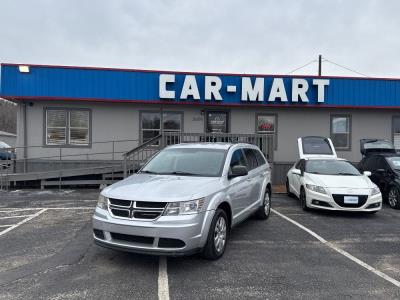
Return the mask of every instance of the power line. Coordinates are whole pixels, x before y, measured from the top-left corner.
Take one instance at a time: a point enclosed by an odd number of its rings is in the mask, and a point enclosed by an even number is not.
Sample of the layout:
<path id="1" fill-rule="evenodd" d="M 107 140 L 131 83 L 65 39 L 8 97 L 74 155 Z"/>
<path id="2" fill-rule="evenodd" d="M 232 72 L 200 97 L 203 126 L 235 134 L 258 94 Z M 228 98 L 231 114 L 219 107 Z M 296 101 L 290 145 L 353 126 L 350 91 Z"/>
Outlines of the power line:
<path id="1" fill-rule="evenodd" d="M 287 75 L 289 75 L 303 68 L 304 68 L 309 65 L 313 63 L 317 62 L 317 60 L 313 60 L 309 62 L 291 71 L 286 74 Z"/>

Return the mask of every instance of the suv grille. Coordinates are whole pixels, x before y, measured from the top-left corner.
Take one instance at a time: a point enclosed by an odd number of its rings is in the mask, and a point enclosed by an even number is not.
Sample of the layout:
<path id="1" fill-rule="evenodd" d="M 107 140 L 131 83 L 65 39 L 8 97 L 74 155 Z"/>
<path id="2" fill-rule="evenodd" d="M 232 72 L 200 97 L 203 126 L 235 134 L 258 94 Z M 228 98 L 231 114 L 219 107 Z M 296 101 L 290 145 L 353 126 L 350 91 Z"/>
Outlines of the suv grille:
<path id="1" fill-rule="evenodd" d="M 163 212 L 167 204 L 166 202 L 152 202 L 136 201 L 124 200 L 109 198 L 109 209 L 113 216 L 121 218 L 131 219 L 148 220 L 153 220 L 159 217 Z"/>
<path id="2" fill-rule="evenodd" d="M 336 203 L 337 204 L 342 207 L 355 208 L 357 208 L 363 206 L 366 202 L 368 198 L 368 195 L 350 195 L 336 194 L 332 194 L 333 198 Z M 358 200 L 358 204 L 350 204 L 344 203 L 344 196 L 357 196 L 359 201 Z"/>

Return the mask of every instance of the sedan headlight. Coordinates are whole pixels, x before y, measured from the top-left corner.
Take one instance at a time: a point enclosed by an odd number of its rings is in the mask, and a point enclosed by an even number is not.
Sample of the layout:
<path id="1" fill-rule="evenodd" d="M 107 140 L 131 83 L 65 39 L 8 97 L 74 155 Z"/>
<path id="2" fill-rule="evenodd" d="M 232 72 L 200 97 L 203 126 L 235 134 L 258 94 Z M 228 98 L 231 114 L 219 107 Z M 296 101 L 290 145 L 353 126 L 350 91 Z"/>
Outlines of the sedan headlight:
<path id="1" fill-rule="evenodd" d="M 98 200 L 97 207 L 99 207 L 99 208 L 107 210 L 108 208 L 108 198 L 100 194 Z"/>
<path id="2" fill-rule="evenodd" d="M 371 196 L 377 195 L 377 194 L 381 193 L 379 188 L 377 187 L 375 187 L 371 189 Z"/>
<path id="3" fill-rule="evenodd" d="M 312 191 L 323 194 L 327 194 L 324 188 L 320 186 L 310 184 L 306 184 L 306 188 Z"/>
<path id="4" fill-rule="evenodd" d="M 204 202 L 204 198 L 200 198 L 202 199 L 191 200 L 193 201 L 176 202 L 168 203 L 163 215 L 168 216 L 185 215 L 198 213 L 202 209 Z"/>

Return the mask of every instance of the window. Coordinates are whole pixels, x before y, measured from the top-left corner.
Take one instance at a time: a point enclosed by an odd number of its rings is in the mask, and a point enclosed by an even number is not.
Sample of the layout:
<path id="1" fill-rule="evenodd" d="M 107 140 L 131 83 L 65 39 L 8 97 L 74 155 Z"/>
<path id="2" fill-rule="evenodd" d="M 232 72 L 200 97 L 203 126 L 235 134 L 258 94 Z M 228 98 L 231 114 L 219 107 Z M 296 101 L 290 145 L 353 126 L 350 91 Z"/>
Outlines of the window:
<path id="1" fill-rule="evenodd" d="M 349 115 L 332 115 L 331 118 L 331 139 L 336 149 L 341 150 L 350 150 L 351 146 L 350 142 L 351 140 L 350 134 L 351 130 L 351 119 Z"/>
<path id="2" fill-rule="evenodd" d="M 181 132 L 182 128 L 182 124 L 183 114 L 180 112 L 141 112 L 141 139 L 143 143 L 159 135 L 163 132 Z M 171 143 L 167 141 L 168 144 L 173 144 L 171 141 Z"/>
<path id="3" fill-rule="evenodd" d="M 247 167 L 246 159 L 245 158 L 243 153 L 241 149 L 237 149 L 239 150 L 235 150 L 235 151 L 232 155 L 230 166 L 230 168 L 234 167 L 235 166 L 243 166 Z"/>
<path id="4" fill-rule="evenodd" d="M 400 149 L 400 116 L 394 116 L 392 122 L 392 130 L 393 142 L 395 149 Z"/>
<path id="5" fill-rule="evenodd" d="M 153 138 L 161 134 L 161 122 L 160 113 L 156 112 L 142 112 L 141 117 L 142 142 L 144 143 Z"/>
<path id="6" fill-rule="evenodd" d="M 46 121 L 45 136 L 45 144 L 50 146 L 57 145 L 86 146 L 90 145 L 90 111 L 85 109 L 46 109 L 45 116 Z"/>
<path id="7" fill-rule="evenodd" d="M 254 150 L 255 155 L 257 159 L 258 165 L 260 166 L 266 164 L 266 161 L 264 157 L 260 151 Z"/>
<path id="8" fill-rule="evenodd" d="M 274 134 L 275 132 L 275 115 L 257 115 L 257 133 L 267 133 Z"/>
<path id="9" fill-rule="evenodd" d="M 209 111 L 208 113 L 207 111 L 206 126 L 206 132 L 215 133 L 227 133 L 228 131 L 228 112 L 220 111 Z"/>
<path id="10" fill-rule="evenodd" d="M 69 111 L 69 141 L 71 145 L 89 145 L 89 115 L 88 111 Z"/>
<path id="11" fill-rule="evenodd" d="M 269 135 L 273 137 L 273 149 L 277 151 L 277 115 L 273 114 L 256 114 L 256 133 L 259 134 L 265 134 Z M 262 145 L 261 149 L 263 152 L 267 151 Z M 268 148 L 267 145 L 265 148 Z"/>
<path id="12" fill-rule="evenodd" d="M 247 162 L 249 166 L 249 171 L 254 169 L 258 167 L 258 164 L 256 156 L 253 149 L 244 149 L 244 152 L 247 159 Z"/>

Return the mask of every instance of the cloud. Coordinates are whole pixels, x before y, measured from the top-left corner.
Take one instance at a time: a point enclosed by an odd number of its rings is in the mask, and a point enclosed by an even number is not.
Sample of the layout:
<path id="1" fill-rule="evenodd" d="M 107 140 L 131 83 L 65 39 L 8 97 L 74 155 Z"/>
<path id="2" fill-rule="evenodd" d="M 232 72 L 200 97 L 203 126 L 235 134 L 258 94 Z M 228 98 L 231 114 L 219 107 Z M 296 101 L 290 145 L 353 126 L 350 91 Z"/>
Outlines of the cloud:
<path id="1" fill-rule="evenodd" d="M 400 49 L 400 41 L 397 37 L 400 20 L 397 15 L 400 10 L 400 0 L 374 0 L 333 0 L 329 1 L 315 0 L 259 0 L 183 1 L 81 0 L 40 0 L 32 1 L 1 0 L 0 5 L 2 16 L 0 23 L 0 61 L 9 62 L 101 66 L 134 68 L 247 73 L 286 73 L 311 60 L 316 59 L 318 54 L 371 76 L 399 77 L 400 61 L 397 57 Z M 327 75 L 354 75 L 326 62 L 322 68 Z M 316 73 L 317 67 L 315 63 L 295 74 Z"/>

